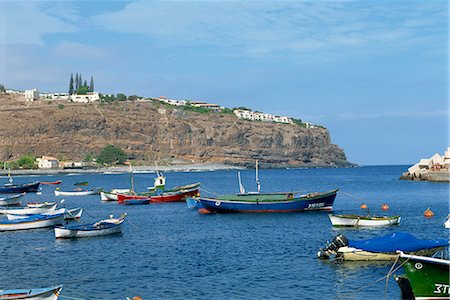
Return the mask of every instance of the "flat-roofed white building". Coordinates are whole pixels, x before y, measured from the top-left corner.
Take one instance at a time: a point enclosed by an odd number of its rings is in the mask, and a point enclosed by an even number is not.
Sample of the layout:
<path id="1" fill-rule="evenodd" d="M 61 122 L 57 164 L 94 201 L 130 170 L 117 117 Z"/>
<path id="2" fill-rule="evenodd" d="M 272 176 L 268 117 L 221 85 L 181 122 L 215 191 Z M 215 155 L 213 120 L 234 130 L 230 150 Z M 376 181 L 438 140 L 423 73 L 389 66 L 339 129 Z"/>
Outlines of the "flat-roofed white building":
<path id="1" fill-rule="evenodd" d="M 70 96 L 68 93 L 39 93 L 40 99 L 47 100 L 69 100 Z"/>
<path id="2" fill-rule="evenodd" d="M 38 100 L 39 98 L 39 93 L 37 89 L 33 89 L 29 90 L 25 90 L 24 94 L 25 98 L 27 101 L 31 101 Z"/>
<path id="3" fill-rule="evenodd" d="M 38 166 L 39 169 L 54 169 L 59 167 L 59 160 L 56 158 L 49 156 L 42 156 L 41 158 L 37 158 Z"/>
<path id="4" fill-rule="evenodd" d="M 97 92 L 90 92 L 84 95 L 75 94 L 70 96 L 70 100 L 74 102 L 88 103 L 90 102 L 99 101 L 100 99 L 99 93 Z"/>

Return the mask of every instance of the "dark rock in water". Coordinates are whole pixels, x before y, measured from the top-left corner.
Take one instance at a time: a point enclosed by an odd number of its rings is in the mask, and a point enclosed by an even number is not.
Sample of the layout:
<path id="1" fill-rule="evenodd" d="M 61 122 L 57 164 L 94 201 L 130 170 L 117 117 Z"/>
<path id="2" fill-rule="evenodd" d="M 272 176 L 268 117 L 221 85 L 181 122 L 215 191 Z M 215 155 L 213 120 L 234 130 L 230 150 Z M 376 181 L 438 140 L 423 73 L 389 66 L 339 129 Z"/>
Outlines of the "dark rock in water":
<path id="1" fill-rule="evenodd" d="M 31 103 L 29 108 L 24 107 L 15 113 L 20 113 L 20 122 L 10 111 L 0 110 L 0 127 L 2 131 L 0 153 L 10 151 L 17 159 L 20 155 L 31 153 L 37 156 L 50 155 L 72 160 L 82 160 L 87 154 L 98 154 L 107 144 L 113 144 L 141 163 L 154 164 L 154 160 L 182 160 L 188 163 L 224 163 L 253 167 L 256 159 L 260 161 L 261 167 L 342 167 L 353 166 L 347 161 L 344 151 L 338 146 L 331 143 L 328 130 L 324 128 L 306 128 L 296 125 L 240 120 L 233 115 L 213 112 L 205 114 L 187 111 L 178 108 L 147 102 L 117 102 L 109 104 L 72 104 L 64 102 L 64 109 L 59 109 L 56 103 Z"/>

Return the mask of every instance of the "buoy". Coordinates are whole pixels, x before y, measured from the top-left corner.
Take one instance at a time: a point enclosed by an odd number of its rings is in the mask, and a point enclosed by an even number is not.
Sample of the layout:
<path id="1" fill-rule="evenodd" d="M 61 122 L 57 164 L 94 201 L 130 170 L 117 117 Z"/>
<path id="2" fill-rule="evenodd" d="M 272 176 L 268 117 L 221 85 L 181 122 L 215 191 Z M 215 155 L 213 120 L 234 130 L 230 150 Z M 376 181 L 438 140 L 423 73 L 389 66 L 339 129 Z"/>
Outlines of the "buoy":
<path id="1" fill-rule="evenodd" d="M 434 215 L 434 214 L 431 210 L 429 206 L 424 213 L 424 216 L 428 218 L 433 217 Z"/>
<path id="2" fill-rule="evenodd" d="M 368 209 L 368 206 L 364 203 L 359 207 L 362 209 Z"/>
<path id="3" fill-rule="evenodd" d="M 134 298 L 133 296 L 133 300 L 141 300 L 143 299 L 139 296 L 135 296 Z"/>
<path id="4" fill-rule="evenodd" d="M 389 210 L 390 206 L 389 208 L 389 205 L 384 203 L 384 204 L 381 205 L 381 209 L 385 211 Z"/>

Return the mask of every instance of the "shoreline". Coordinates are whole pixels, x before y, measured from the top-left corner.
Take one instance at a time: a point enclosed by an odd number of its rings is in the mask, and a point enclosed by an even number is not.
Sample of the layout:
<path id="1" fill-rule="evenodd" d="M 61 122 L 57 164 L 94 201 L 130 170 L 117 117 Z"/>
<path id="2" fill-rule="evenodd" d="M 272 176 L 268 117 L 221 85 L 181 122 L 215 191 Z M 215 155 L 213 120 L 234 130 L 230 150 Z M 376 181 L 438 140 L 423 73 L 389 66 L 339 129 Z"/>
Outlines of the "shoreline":
<path id="1" fill-rule="evenodd" d="M 56 175 L 63 174 L 61 175 L 74 174 L 114 174 L 129 173 L 129 166 L 121 166 L 119 167 L 107 167 L 83 169 L 34 169 L 12 170 L 8 171 L 2 170 L 0 172 L 0 176 L 8 176 L 8 173 L 12 175 Z M 246 169 L 245 167 L 223 164 L 190 164 L 188 165 L 154 166 L 133 166 L 132 169 L 133 173 L 154 173 L 156 170 L 164 172 L 191 172 L 208 171 L 231 170 L 239 170 Z"/>

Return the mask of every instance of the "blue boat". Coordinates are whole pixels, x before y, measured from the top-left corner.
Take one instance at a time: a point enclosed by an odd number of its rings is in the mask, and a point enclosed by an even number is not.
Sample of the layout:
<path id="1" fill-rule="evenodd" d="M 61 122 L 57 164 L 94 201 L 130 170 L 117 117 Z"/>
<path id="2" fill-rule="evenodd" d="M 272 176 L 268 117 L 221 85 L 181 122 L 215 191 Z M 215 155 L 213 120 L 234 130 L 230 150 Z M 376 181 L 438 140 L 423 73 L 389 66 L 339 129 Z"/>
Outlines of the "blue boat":
<path id="1" fill-rule="evenodd" d="M 5 193 L 13 193 L 34 192 L 38 192 L 39 187 L 40 183 L 41 182 L 37 181 L 36 182 L 20 184 L 16 184 L 10 183 L 0 186 L 0 194 Z"/>
<path id="2" fill-rule="evenodd" d="M 1 221 L 0 224 L 0 231 L 8 231 L 30 229 L 34 229 L 38 228 L 51 227 L 63 223 L 64 217 L 64 212 L 54 214 L 39 214 L 27 216 L 23 218 L 14 219 Z"/>
<path id="3" fill-rule="evenodd" d="M 79 238 L 101 236 L 109 235 L 119 233 L 121 232 L 121 228 L 127 214 L 125 213 L 118 218 L 114 218 L 112 216 L 108 219 L 101 220 L 95 223 L 82 225 L 72 225 L 58 226 L 54 228 L 55 236 L 57 238 Z"/>
<path id="4" fill-rule="evenodd" d="M 0 290 L 0 299 L 39 299 L 54 300 L 58 299 L 60 293 L 62 289 L 62 285 L 53 287 L 45 288 L 24 289 L 4 290 Z"/>
<path id="5" fill-rule="evenodd" d="M 138 199 L 125 199 L 123 202 L 124 205 L 138 205 L 149 204 L 151 199 L 149 196 L 148 198 Z"/>
<path id="6" fill-rule="evenodd" d="M 200 213 L 231 213 L 238 212 L 257 213 L 280 212 L 295 212 L 315 210 L 322 210 L 331 211 L 338 189 L 334 189 L 326 192 L 317 192 L 305 194 L 298 194 L 291 192 L 269 193 L 250 193 L 220 196 L 213 198 L 200 197 L 199 200 L 202 206 L 199 210 Z"/>

